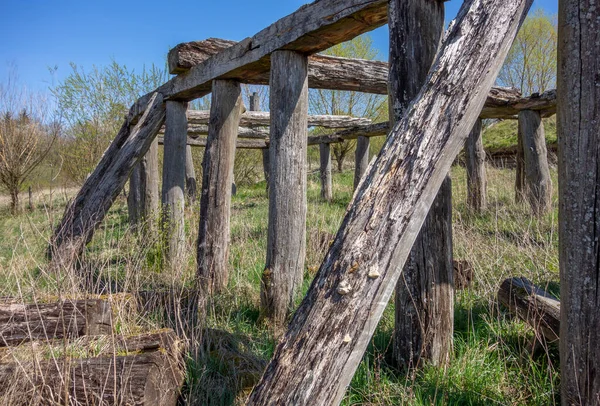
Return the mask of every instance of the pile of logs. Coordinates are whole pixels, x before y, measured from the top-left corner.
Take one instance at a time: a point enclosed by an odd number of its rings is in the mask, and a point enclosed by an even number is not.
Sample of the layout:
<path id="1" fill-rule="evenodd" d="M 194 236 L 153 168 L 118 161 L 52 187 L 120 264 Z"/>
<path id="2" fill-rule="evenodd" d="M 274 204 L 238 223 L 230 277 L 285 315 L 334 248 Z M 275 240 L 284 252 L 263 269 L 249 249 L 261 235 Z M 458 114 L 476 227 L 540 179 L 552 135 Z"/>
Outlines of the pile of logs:
<path id="1" fill-rule="evenodd" d="M 3 300 L 0 304 L 0 386 L 0 403 L 14 405 L 87 404 L 99 405 L 175 405 L 184 379 L 181 342 L 172 330 L 164 330 L 154 333 L 129 337 L 124 337 L 113 334 L 113 317 L 110 304 L 107 300 L 94 299 L 90 300 L 64 300 L 53 303 L 22 304 L 14 300 Z"/>

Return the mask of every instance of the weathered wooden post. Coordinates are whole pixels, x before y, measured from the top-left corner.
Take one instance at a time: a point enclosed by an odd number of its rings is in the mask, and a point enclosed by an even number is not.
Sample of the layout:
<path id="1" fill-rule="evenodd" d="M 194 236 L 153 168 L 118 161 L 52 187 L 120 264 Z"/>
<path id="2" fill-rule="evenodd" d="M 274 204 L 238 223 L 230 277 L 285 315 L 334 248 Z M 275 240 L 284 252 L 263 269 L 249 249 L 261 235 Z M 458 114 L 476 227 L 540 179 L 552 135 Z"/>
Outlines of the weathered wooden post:
<path id="1" fill-rule="evenodd" d="M 355 164 L 354 185 L 354 189 L 356 189 L 362 177 L 366 172 L 369 162 L 370 138 L 362 136 L 358 136 L 357 140 L 355 152 Z"/>
<path id="2" fill-rule="evenodd" d="M 268 318 L 276 325 L 283 325 L 302 283 L 305 259 L 306 207 L 306 170 L 308 111 L 308 60 L 305 55 L 291 51 L 276 51 L 271 56 L 270 98 L 269 193 L 269 214 L 266 263 L 262 278 L 261 309 L 263 316 Z"/>
<path id="3" fill-rule="evenodd" d="M 405 262 L 437 193 L 484 105 L 486 96 L 498 74 L 523 19 L 532 4 L 532 0 L 467 0 L 463 4 L 435 63 L 436 68 L 402 120 L 396 126 L 355 194 L 335 239 L 301 305 L 295 312 L 286 334 L 280 341 L 262 378 L 249 397 L 248 406 L 276 405 L 315 406 L 338 405 L 342 400 L 392 294 Z"/>
<path id="4" fill-rule="evenodd" d="M 515 171 L 516 169 L 515 180 L 515 203 L 522 203 L 524 199 L 524 186 L 525 180 L 524 167 L 525 163 L 524 162 L 523 135 L 521 131 L 518 131 L 517 140 L 516 160 L 516 164 Z"/>
<path id="5" fill-rule="evenodd" d="M 485 153 L 482 141 L 482 120 L 478 119 L 467 139 L 464 149 L 465 153 L 467 180 L 467 203 L 468 207 L 477 212 L 485 211 L 487 204 L 487 181 L 485 163 Z"/>
<path id="6" fill-rule="evenodd" d="M 135 228 L 142 224 L 149 231 L 155 229 L 155 222 L 159 206 L 158 179 L 159 174 L 158 169 L 158 140 L 155 139 L 150 145 L 150 147 L 145 155 L 134 168 L 130 176 L 130 188 L 128 198 L 128 212 L 130 225 Z"/>
<path id="7" fill-rule="evenodd" d="M 321 198 L 329 203 L 332 199 L 332 165 L 330 149 L 330 144 L 326 143 L 319 143 L 320 159 L 320 170 L 321 192 Z"/>
<path id="8" fill-rule="evenodd" d="M 193 160 L 192 149 L 190 145 L 186 145 L 185 175 L 186 179 L 185 185 L 186 193 L 187 198 L 190 204 L 196 203 L 197 191 L 197 183 L 195 169 Z"/>
<path id="9" fill-rule="evenodd" d="M 201 287 L 208 293 L 217 292 L 225 288 L 228 282 L 228 267 L 230 232 L 230 212 L 235 151 L 240 117 L 244 109 L 239 82 L 226 80 L 214 80 L 212 86 L 212 99 L 207 142 L 203 162 L 203 175 L 200 204 L 200 219 L 198 240 L 197 263 L 198 276 Z"/>
<path id="10" fill-rule="evenodd" d="M 185 221 L 184 217 L 185 193 L 186 160 L 182 159 L 186 152 L 187 140 L 187 103 L 175 101 L 166 101 L 166 118 L 164 140 L 163 178 L 162 191 L 163 221 L 163 234 L 165 239 L 166 263 L 171 273 L 180 270 L 185 261 Z"/>
<path id="11" fill-rule="evenodd" d="M 600 122 L 600 53 L 597 48 L 600 41 L 600 8 L 595 0 L 560 0 L 559 5 L 557 99 L 558 166 L 559 174 L 559 256 L 561 283 L 560 357 L 562 405 L 583 405 L 588 406 L 600 404 L 600 293 L 600 263 L 598 259 L 600 248 L 600 171 L 600 132 L 598 126 Z"/>
<path id="12" fill-rule="evenodd" d="M 402 277 L 396 287 L 394 347 L 394 357 L 400 370 L 415 368 L 428 361 L 435 365 L 444 365 L 449 359 L 453 341 L 453 281 L 451 183 L 447 178 L 440 190 L 405 265 Z M 419 93 L 435 57 L 444 27 L 444 5 L 442 0 L 391 0 L 389 4 L 390 52 L 390 94 L 391 120 L 400 120 L 414 97 Z"/>
<path id="13" fill-rule="evenodd" d="M 524 184 L 523 191 L 525 199 L 530 205 L 532 212 L 536 215 L 541 215 L 546 213 L 551 209 L 552 185 L 548 163 L 546 141 L 542 118 L 538 111 L 524 110 L 519 113 L 519 138 L 522 143 Z"/>
<path id="14" fill-rule="evenodd" d="M 266 189 L 268 193 L 269 187 L 269 149 L 262 149 L 261 151 L 262 155 L 263 171 L 266 183 Z M 254 92 L 250 97 L 250 102 L 249 111 L 260 111 L 260 98 L 257 92 Z"/>

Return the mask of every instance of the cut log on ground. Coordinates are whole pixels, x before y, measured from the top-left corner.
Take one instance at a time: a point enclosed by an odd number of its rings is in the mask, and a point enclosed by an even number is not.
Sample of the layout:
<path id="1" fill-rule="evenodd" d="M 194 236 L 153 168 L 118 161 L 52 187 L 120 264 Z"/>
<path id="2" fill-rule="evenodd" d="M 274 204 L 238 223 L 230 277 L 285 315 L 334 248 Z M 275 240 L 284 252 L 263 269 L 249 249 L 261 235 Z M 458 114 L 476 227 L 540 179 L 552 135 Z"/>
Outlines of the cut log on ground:
<path id="1" fill-rule="evenodd" d="M 498 292 L 498 301 L 505 306 L 513 313 L 533 327 L 539 339 L 543 337 L 550 343 L 559 339 L 560 323 L 560 301 L 524 277 L 507 279 L 501 285 Z"/>
<path id="2" fill-rule="evenodd" d="M 72 339 L 88 335 L 110 334 L 112 330 L 112 312 L 110 304 L 106 301 L 93 299 L 95 300 L 67 300 L 56 303 L 23 304 L 13 303 L 0 304 L 0 347 L 18 345 L 25 342 L 40 340 L 45 341 L 64 338 Z"/>
<path id="3" fill-rule="evenodd" d="M 52 259 L 51 269 L 59 270 L 65 269 L 71 270 L 78 260 L 86 245 L 91 239 L 95 230 L 103 220 L 110 207 L 121 191 L 133 168 L 148 151 L 155 137 L 165 120 L 165 109 L 162 95 L 156 92 L 148 103 L 148 108 L 134 127 L 133 118 L 136 110 L 134 106 L 115 139 L 104 154 L 99 164 L 88 178 L 73 201 L 68 206 L 61 222 L 54 232 L 48 252 Z"/>
<path id="4" fill-rule="evenodd" d="M 395 127 L 379 155 L 355 193 L 339 231 L 304 300 L 296 312 L 265 373 L 249 398 L 248 405 L 292 404 L 297 405 L 337 405 L 341 401 L 393 292 L 411 248 L 439 189 L 475 122 L 515 37 L 519 26 L 531 6 L 532 0 L 467 0 L 459 12 L 457 22 L 451 26 L 436 60 L 435 67 L 419 95 L 404 117 Z"/>
<path id="5" fill-rule="evenodd" d="M 563 405 L 600 405 L 600 260 L 600 153 L 600 77 L 599 73 L 600 61 L 600 8 L 597 0 L 560 0 L 559 4 L 558 29 L 558 70 L 557 77 L 558 95 L 557 134 L 558 138 L 559 250 L 561 305 L 560 359 L 561 375 L 561 400 Z"/>
<path id="6" fill-rule="evenodd" d="M 150 405 L 171 406 L 176 404 L 184 377 L 180 343 L 172 331 L 164 331 L 160 333 L 115 340 L 113 343 L 107 336 L 104 340 L 89 340 L 88 346 L 104 347 L 99 356 L 92 358 L 71 358 L 57 357 L 51 360 L 24 361 L 0 363 L 0 400 L 4 404 L 19 406 L 67 404 L 108 406 L 109 405 Z"/>

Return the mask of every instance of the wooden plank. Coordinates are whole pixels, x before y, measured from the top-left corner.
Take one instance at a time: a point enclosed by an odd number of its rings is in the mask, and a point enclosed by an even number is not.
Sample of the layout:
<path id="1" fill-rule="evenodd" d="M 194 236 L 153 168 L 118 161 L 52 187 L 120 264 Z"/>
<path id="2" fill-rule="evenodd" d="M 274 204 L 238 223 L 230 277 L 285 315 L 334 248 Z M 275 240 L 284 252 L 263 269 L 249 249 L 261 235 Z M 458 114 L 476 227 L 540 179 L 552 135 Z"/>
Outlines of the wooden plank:
<path id="1" fill-rule="evenodd" d="M 203 291 L 209 293 L 219 292 L 227 286 L 229 273 L 228 267 L 230 232 L 230 212 L 237 131 L 244 107 L 241 95 L 241 88 L 238 82 L 232 81 L 214 80 L 211 107 L 211 117 L 203 162 L 203 176 L 200 203 L 200 215 L 197 256 L 197 276 L 199 284 Z"/>
<path id="2" fill-rule="evenodd" d="M 467 178 L 467 206 L 476 212 L 481 212 L 485 210 L 487 205 L 487 180 L 485 162 L 485 153 L 482 141 L 482 120 L 478 119 L 467 139 L 464 150 L 465 154 Z"/>
<path id="3" fill-rule="evenodd" d="M 330 149 L 330 144 L 319 144 L 320 158 L 320 170 L 321 192 L 321 197 L 324 201 L 329 202 L 331 201 L 333 196 L 332 187 L 332 165 Z"/>
<path id="4" fill-rule="evenodd" d="M 186 155 L 187 139 L 187 119 L 186 115 L 187 103 L 183 102 L 166 101 L 166 117 L 164 143 L 163 174 L 162 185 L 162 233 L 165 244 L 165 265 L 168 271 L 173 275 L 180 271 L 185 262 L 185 220 L 184 215 L 185 203 L 186 159 L 181 158 Z"/>
<path id="5" fill-rule="evenodd" d="M 79 350 L 83 353 L 96 353 L 98 348 L 103 348 L 99 356 L 92 358 L 66 358 L 57 356 L 49 360 L 18 360 L 0 364 L 0 402 L 16 406 L 61 404 L 126 405 L 146 405 L 175 406 L 184 378 L 181 343 L 172 331 L 168 330 L 162 332 L 127 338 L 116 337 L 115 341 L 104 339 L 90 339 L 80 343 Z M 62 348 L 49 348 L 47 352 L 60 353 Z"/>
<path id="6" fill-rule="evenodd" d="M 261 314 L 279 328 L 283 326 L 292 309 L 295 298 L 300 291 L 303 279 L 306 247 L 305 237 L 306 233 L 307 177 L 306 170 L 307 148 L 308 93 L 307 76 L 308 63 L 306 55 L 291 51 L 277 51 L 272 56 L 270 96 L 271 123 L 270 130 L 269 211 L 266 262 L 262 277 L 261 296 Z"/>
<path id="7" fill-rule="evenodd" d="M 404 266 L 403 274 L 396 287 L 394 343 L 393 348 L 394 360 L 400 370 L 409 370 L 420 367 L 425 363 L 440 366 L 447 366 L 453 346 L 454 295 L 453 282 L 451 180 L 446 178 L 434 201 Z M 393 122 L 401 120 L 410 104 L 418 94 L 426 79 L 436 55 L 444 29 L 444 2 L 437 0 L 390 0 L 388 9 L 390 40 L 390 94 L 389 98 L 390 118 Z"/>
<path id="8" fill-rule="evenodd" d="M 532 0 L 479 0 L 465 2 L 458 14 L 458 21 L 451 27 L 435 62 L 436 68 L 405 116 L 394 128 L 377 159 L 355 193 L 338 233 L 301 305 L 296 311 L 286 334 L 280 341 L 260 383 L 255 387 L 247 403 L 251 406 L 279 404 L 310 405 L 337 405 L 341 401 L 393 292 L 405 261 L 438 191 L 476 120 L 514 39 L 520 24 L 531 6 Z"/>
<path id="9" fill-rule="evenodd" d="M 138 162 L 148 151 L 165 118 L 165 109 L 162 95 L 156 92 L 149 102 L 148 108 L 134 126 L 131 117 L 126 119 L 118 135 L 104 154 L 100 162 L 66 210 L 62 220 L 55 230 L 47 253 L 52 257 L 51 268 L 58 270 L 71 269 L 78 260 L 86 245 L 91 239 L 95 229 L 101 223 L 112 204 L 119 194 L 134 167 Z"/>
<path id="10" fill-rule="evenodd" d="M 215 79 L 235 79 L 239 80 L 268 72 L 270 68 L 270 54 L 277 50 L 293 50 L 308 55 L 317 53 L 337 44 L 351 39 L 365 32 L 370 31 L 385 24 L 387 19 L 386 0 L 320 0 L 303 6 L 295 12 L 283 18 L 256 34 L 224 50 L 192 68 L 186 73 L 173 78 L 159 89 L 167 98 L 189 101 L 204 96 L 210 92 L 210 82 Z"/>
<path id="11" fill-rule="evenodd" d="M 600 196 L 599 192 L 600 178 L 600 132 L 598 128 L 600 121 L 600 53 L 597 48 L 600 41 L 600 7 L 597 1 L 585 0 L 560 0 L 558 14 L 557 133 L 558 137 L 559 251 L 561 307 L 560 354 L 561 378 L 561 400 L 563 405 L 595 405 L 599 403 L 600 385 L 600 316 L 600 263 L 599 259 L 600 245 Z"/>
<path id="12" fill-rule="evenodd" d="M 308 126 L 316 126 L 326 128 L 345 128 L 355 126 L 366 125 L 371 123 L 371 119 L 347 116 L 335 115 L 312 115 L 308 117 Z M 248 111 L 241 116 L 240 122 L 241 126 L 248 127 L 265 127 L 270 125 L 270 112 Z M 191 125 L 200 125 L 209 123 L 210 111 L 188 110 L 188 119 Z"/>
<path id="13" fill-rule="evenodd" d="M 523 277 L 509 278 L 502 282 L 498 292 L 498 301 L 505 306 L 513 313 L 526 322 L 534 328 L 539 339 L 543 337 L 550 343 L 559 339 L 560 323 L 560 302 L 554 297 L 535 285 L 527 279 Z"/>
<path id="14" fill-rule="evenodd" d="M 66 300 L 55 303 L 24 304 L 20 303 L 0 303 L 0 347 L 19 345 L 26 342 L 39 340 L 46 341 L 65 338 L 72 339 L 87 335 L 111 334 L 112 330 L 112 312 L 110 304 L 104 300 Z"/>
<path id="15" fill-rule="evenodd" d="M 519 136 L 523 144 L 523 151 L 524 197 L 529 204 L 534 215 L 540 216 L 549 212 L 552 207 L 552 183 L 547 154 L 546 139 L 541 115 L 538 111 L 524 110 L 519 113 Z"/>

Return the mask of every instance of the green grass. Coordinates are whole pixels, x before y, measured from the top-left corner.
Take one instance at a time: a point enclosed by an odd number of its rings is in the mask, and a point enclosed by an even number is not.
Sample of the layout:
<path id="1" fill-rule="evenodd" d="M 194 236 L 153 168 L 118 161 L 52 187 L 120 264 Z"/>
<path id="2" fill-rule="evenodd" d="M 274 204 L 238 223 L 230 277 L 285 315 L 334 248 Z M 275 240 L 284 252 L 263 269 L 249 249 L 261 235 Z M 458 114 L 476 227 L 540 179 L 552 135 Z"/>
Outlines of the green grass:
<path id="1" fill-rule="evenodd" d="M 468 260 L 474 267 L 475 276 L 472 286 L 465 290 L 456 292 L 454 350 L 450 365 L 443 369 L 427 366 L 414 375 L 399 374 L 390 362 L 394 314 L 393 304 L 389 305 L 347 393 L 343 405 L 494 405 L 546 405 L 559 403 L 558 349 L 552 346 L 542 351 L 533 347 L 533 334 L 530 328 L 498 307 L 495 297 L 502 279 L 513 276 L 524 276 L 543 286 L 558 281 L 557 202 L 553 203 L 553 211 L 539 219 L 530 216 L 528 206 L 514 204 L 514 171 L 488 168 L 488 209 L 482 214 L 471 213 L 466 206 L 466 175 L 462 167 L 452 169 L 454 258 Z M 207 325 L 215 335 L 212 346 L 200 363 L 188 359 L 188 377 L 186 393 L 202 405 L 232 405 L 243 398 L 273 352 L 275 344 L 271 331 L 259 323 L 260 279 L 265 260 L 268 206 L 264 181 L 250 186 L 240 186 L 232 201 L 230 280 L 228 289 L 209 303 Z M 128 291 L 142 290 L 182 283 L 191 284 L 194 275 L 195 247 L 198 219 L 197 207 L 187 208 L 187 266 L 176 275 L 169 275 L 161 271 L 162 257 L 158 235 L 139 236 L 129 230 L 124 198 L 120 197 L 85 254 L 91 271 Z M 34 212 L 11 218 L 7 208 L 0 209 L 0 296 L 21 296 L 25 299 L 69 293 L 70 285 L 66 275 L 48 275 L 45 269 L 44 250 L 53 225 L 59 220 L 64 209 L 64 199 L 57 198 L 50 204 L 39 204 Z M 352 194 L 353 173 L 334 174 L 334 202 L 326 203 L 320 201 L 318 174 L 310 175 L 308 186 L 306 290 L 340 224 Z M 122 317 L 117 320 L 123 335 L 160 327 L 161 317 Z"/>

